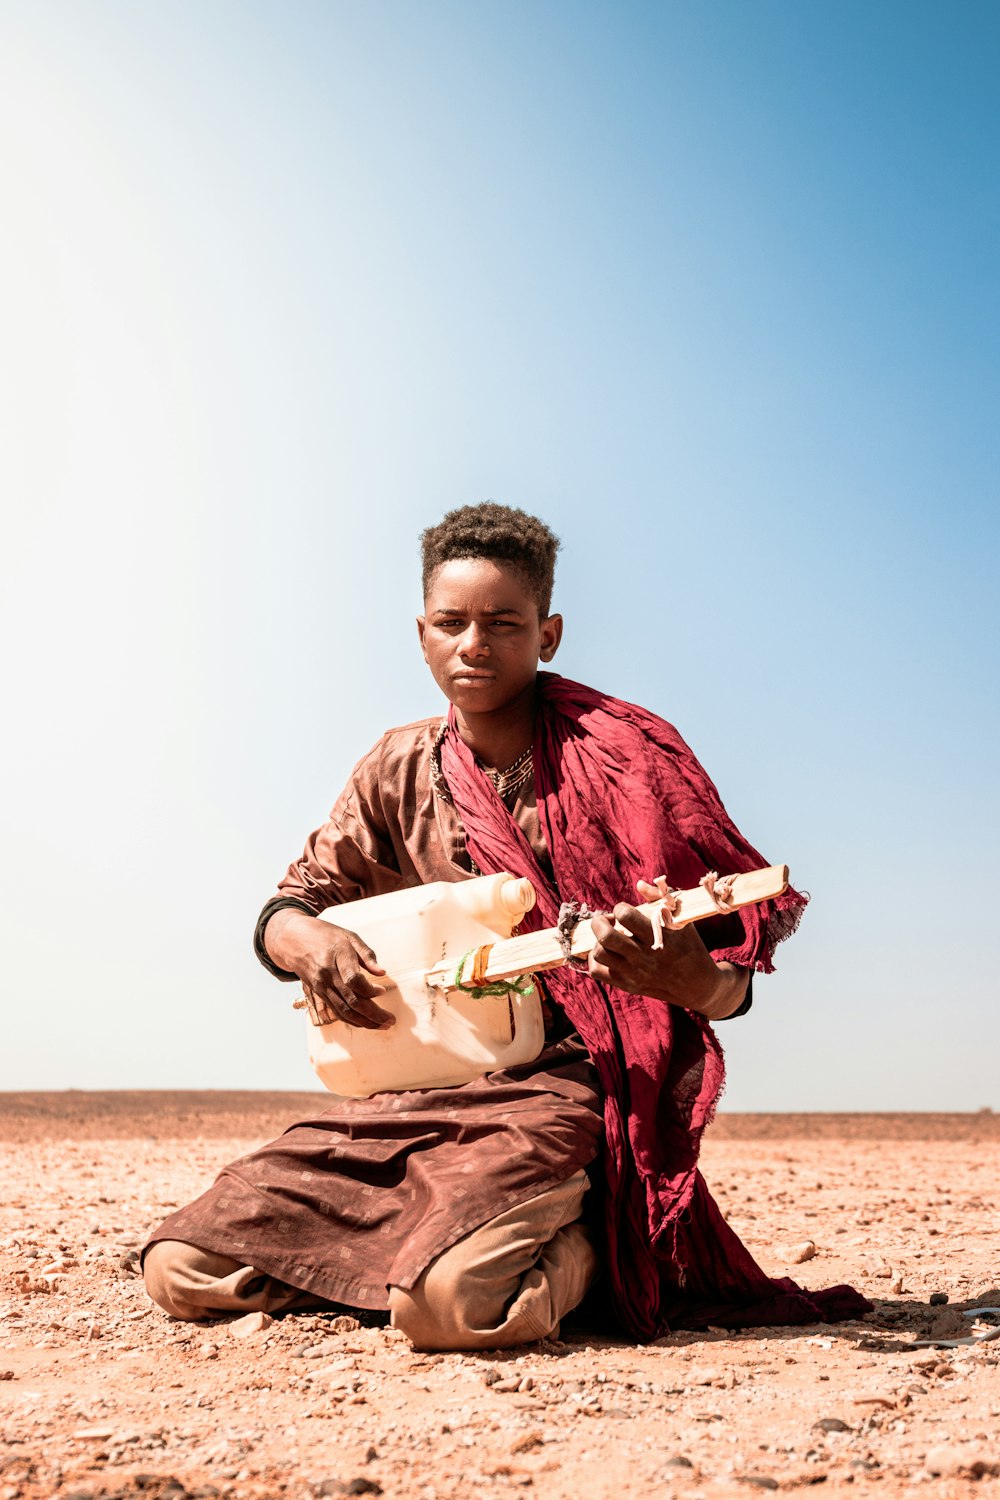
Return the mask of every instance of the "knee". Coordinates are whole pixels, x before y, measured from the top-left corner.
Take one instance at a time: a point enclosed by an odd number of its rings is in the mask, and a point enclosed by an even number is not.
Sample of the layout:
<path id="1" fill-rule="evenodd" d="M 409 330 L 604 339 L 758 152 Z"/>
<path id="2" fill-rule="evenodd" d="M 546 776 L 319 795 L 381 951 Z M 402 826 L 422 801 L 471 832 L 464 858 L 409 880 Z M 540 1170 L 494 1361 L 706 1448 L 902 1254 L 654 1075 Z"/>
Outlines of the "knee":
<path id="1" fill-rule="evenodd" d="M 464 1346 L 459 1332 L 466 1322 L 458 1299 L 437 1296 L 422 1283 L 410 1291 L 393 1285 L 389 1289 L 390 1325 L 404 1334 L 416 1350 L 425 1352 L 454 1350 Z"/>
<path id="2" fill-rule="evenodd" d="M 186 1321 L 202 1321 L 211 1316 L 211 1312 L 188 1301 L 183 1294 L 188 1282 L 188 1263 L 192 1247 L 180 1241 L 156 1241 L 146 1252 L 143 1261 L 143 1278 L 148 1295 L 172 1317 Z"/>
<path id="3" fill-rule="evenodd" d="M 528 1283 L 541 1280 L 538 1272 L 530 1273 L 520 1287 L 508 1276 L 493 1278 L 480 1267 L 470 1267 L 446 1253 L 430 1266 L 411 1291 L 392 1285 L 388 1291 L 392 1326 L 403 1332 L 417 1351 L 438 1352 L 513 1346 L 542 1339 L 553 1331 L 537 1303 L 545 1300 L 528 1288 Z"/>

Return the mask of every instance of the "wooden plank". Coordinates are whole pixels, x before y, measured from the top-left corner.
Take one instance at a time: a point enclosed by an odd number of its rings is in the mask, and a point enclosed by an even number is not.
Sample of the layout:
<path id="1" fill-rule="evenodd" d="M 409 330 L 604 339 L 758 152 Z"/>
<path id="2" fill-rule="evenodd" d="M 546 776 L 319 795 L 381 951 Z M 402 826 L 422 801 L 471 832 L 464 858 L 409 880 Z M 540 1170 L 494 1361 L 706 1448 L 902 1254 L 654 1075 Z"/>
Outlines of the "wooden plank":
<path id="1" fill-rule="evenodd" d="M 492 983 L 558 967 L 566 962 L 557 930 L 552 928 L 496 942 L 492 947 L 482 981 Z M 737 875 L 733 882 L 730 903 L 734 909 L 778 897 L 788 888 L 789 873 L 787 865 L 777 865 Z M 700 886 L 675 894 L 679 903 L 671 925 L 681 927 L 718 914 L 718 909 L 707 891 Z M 590 920 L 579 922 L 574 932 L 571 951 L 573 957 L 585 957 L 596 944 Z M 453 984 L 456 959 L 452 959 L 428 971 L 427 982 L 435 988 L 448 988 Z M 472 961 L 469 957 L 463 970 L 462 983 L 470 984 Z M 661 903 L 640 904 L 638 910 L 649 916 Z"/>

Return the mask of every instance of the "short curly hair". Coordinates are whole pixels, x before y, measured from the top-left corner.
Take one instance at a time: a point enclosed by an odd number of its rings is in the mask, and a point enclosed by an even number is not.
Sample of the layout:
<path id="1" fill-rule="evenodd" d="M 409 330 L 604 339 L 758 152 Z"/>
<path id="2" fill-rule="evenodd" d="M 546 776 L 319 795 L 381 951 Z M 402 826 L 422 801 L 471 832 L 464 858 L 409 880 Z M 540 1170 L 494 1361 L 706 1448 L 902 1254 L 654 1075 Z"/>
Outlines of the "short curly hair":
<path id="1" fill-rule="evenodd" d="M 519 509 L 487 501 L 473 505 L 467 505 L 448 512 L 438 524 L 423 531 L 421 537 L 423 591 L 426 598 L 434 572 L 444 563 L 460 559 L 479 558 L 512 564 L 518 570 L 537 601 L 541 617 L 546 618 L 550 613 L 556 555 L 560 546 L 560 540 L 543 521 Z"/>

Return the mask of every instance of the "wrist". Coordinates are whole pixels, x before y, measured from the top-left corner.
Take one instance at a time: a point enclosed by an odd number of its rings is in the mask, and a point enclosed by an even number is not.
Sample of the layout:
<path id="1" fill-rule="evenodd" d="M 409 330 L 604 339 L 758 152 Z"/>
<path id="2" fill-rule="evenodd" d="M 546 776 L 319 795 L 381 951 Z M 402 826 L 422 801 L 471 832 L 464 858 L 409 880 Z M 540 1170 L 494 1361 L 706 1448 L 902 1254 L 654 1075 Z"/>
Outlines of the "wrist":
<path id="1" fill-rule="evenodd" d="M 716 982 L 706 1004 L 700 1008 L 702 1014 L 710 1021 L 719 1021 L 727 1018 L 740 1008 L 746 995 L 749 973 L 747 969 L 739 968 L 728 962 L 715 962 Z"/>
<path id="2" fill-rule="evenodd" d="M 263 935 L 263 944 L 272 961 L 285 970 L 302 977 L 301 971 L 307 954 L 315 937 L 319 919 L 294 908 L 284 908 L 275 912 L 266 925 Z"/>

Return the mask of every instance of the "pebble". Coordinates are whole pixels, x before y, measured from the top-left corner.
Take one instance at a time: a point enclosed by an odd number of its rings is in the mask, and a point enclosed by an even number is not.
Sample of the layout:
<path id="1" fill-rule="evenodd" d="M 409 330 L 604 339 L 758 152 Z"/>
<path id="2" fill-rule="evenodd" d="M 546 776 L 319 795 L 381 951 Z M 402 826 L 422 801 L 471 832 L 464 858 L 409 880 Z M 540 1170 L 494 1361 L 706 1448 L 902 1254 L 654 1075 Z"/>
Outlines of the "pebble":
<path id="1" fill-rule="evenodd" d="M 381 1484 L 362 1475 L 349 1481 L 344 1481 L 337 1478 L 327 1478 L 314 1487 L 315 1493 L 320 1496 L 353 1495 L 362 1495 L 366 1494 L 379 1495 L 383 1493 Z"/>
<path id="2" fill-rule="evenodd" d="M 937 1448 L 931 1448 L 924 1461 L 924 1467 L 935 1475 L 968 1475 L 974 1479 L 992 1478 L 1000 1469 L 1000 1465 L 982 1456 L 981 1452 L 976 1452 L 955 1443 L 947 1446 L 943 1443 Z"/>
<path id="3" fill-rule="evenodd" d="M 790 1264 L 800 1264 L 810 1260 L 817 1255 L 817 1245 L 811 1240 L 805 1240 L 793 1248 L 788 1258 Z"/>
<path id="4" fill-rule="evenodd" d="M 327 1326 L 331 1331 L 339 1334 L 357 1331 L 362 1327 L 359 1318 L 348 1315 L 339 1315 L 330 1320 Z"/>
<path id="5" fill-rule="evenodd" d="M 274 1321 L 273 1317 L 262 1311 L 255 1311 L 234 1320 L 229 1326 L 229 1332 L 233 1337 L 241 1339 L 251 1337 L 271 1327 Z"/>
<path id="6" fill-rule="evenodd" d="M 672 1457 L 666 1461 L 666 1466 L 687 1469 L 694 1469 L 693 1462 L 681 1453 Z"/>
<path id="7" fill-rule="evenodd" d="M 754 1474 L 734 1475 L 737 1482 L 768 1490 L 775 1490 L 779 1488 L 778 1481 L 770 1476 Z"/>
<path id="8" fill-rule="evenodd" d="M 949 1300 L 949 1294 L 941 1291 L 932 1292 L 929 1298 L 929 1305 L 934 1306 L 941 1306 L 947 1304 Z"/>
<path id="9" fill-rule="evenodd" d="M 310 1360 L 323 1358 L 342 1353 L 342 1347 L 337 1340 L 328 1339 L 313 1345 L 308 1345 L 293 1351 L 293 1357 Z"/>
<path id="10" fill-rule="evenodd" d="M 201 1346 L 200 1353 L 201 1357 L 207 1360 L 217 1359 L 219 1352 L 219 1347 L 213 1343 L 207 1343 Z"/>
<path id="11" fill-rule="evenodd" d="M 816 1421 L 813 1425 L 814 1430 L 820 1430 L 826 1432 L 844 1432 L 852 1430 L 848 1424 L 838 1417 L 824 1417 Z"/>
<path id="12" fill-rule="evenodd" d="M 889 1289 L 892 1294 L 898 1295 L 904 1292 L 904 1278 L 902 1274 L 898 1274 L 891 1280 Z"/>

